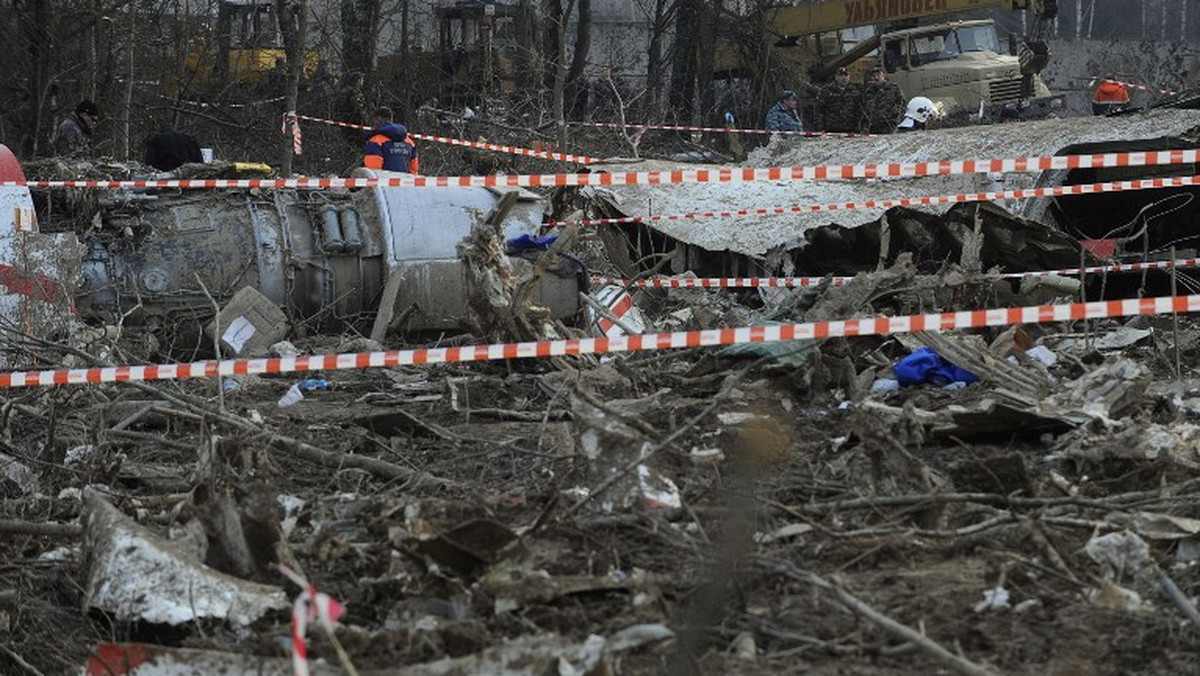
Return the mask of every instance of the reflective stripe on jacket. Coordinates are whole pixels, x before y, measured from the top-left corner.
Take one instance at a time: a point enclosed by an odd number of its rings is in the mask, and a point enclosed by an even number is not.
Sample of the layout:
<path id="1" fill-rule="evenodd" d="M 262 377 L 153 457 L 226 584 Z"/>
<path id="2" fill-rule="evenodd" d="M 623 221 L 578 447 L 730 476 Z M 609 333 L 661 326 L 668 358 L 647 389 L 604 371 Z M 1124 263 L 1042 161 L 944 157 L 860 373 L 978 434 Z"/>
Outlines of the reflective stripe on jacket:
<path id="1" fill-rule="evenodd" d="M 403 125 L 390 123 L 380 126 L 373 130 L 367 140 L 364 152 L 363 167 L 415 174 L 419 173 L 419 158 L 417 148 Z"/>

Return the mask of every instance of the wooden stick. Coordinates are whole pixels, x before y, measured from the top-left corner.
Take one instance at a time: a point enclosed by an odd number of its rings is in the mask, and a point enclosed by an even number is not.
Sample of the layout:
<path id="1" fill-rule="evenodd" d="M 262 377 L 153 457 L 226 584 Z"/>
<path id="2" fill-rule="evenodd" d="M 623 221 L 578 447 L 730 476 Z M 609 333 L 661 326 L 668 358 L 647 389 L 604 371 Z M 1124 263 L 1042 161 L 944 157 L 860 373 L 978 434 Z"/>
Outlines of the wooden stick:
<path id="1" fill-rule="evenodd" d="M 918 631 L 898 621 L 875 609 L 851 594 L 818 575 L 809 571 L 800 569 L 788 563 L 774 562 L 768 565 L 776 571 L 784 574 L 788 577 L 832 593 L 846 606 L 890 633 L 914 645 L 959 673 L 969 676 L 996 676 L 996 672 L 989 668 L 975 663 L 949 650 Z"/>
<path id="2" fill-rule="evenodd" d="M 8 534 L 29 535 L 43 537 L 56 537 L 67 538 L 78 537 L 82 532 L 81 525 L 74 523 L 56 523 L 52 522 L 38 523 L 14 520 L 0 520 L 0 534 L 10 535 Z"/>
<path id="3" fill-rule="evenodd" d="M 1173 580 L 1161 568 L 1157 571 L 1163 591 L 1189 619 L 1200 629 L 1200 613 L 1195 606 L 1179 589 Z"/>

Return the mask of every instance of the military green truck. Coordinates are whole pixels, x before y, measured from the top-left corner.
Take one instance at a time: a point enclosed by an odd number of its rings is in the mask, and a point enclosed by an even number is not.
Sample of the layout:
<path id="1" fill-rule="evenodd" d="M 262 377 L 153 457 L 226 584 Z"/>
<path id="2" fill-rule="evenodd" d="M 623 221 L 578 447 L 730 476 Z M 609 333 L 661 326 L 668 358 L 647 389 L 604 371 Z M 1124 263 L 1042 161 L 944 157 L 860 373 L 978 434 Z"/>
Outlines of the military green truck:
<path id="1" fill-rule="evenodd" d="M 923 96 L 935 101 L 944 115 L 995 117 L 1003 106 L 1013 106 L 1024 116 L 1043 115 L 1065 107 L 1063 97 L 1052 95 L 1039 74 L 1049 61 L 1049 51 L 1039 34 L 1058 11 L 1054 0 L 831 0 L 767 9 L 755 22 L 764 29 L 762 44 L 744 40 L 719 43 L 714 59 L 715 77 L 767 77 L 772 81 L 759 88 L 769 92 L 828 82 L 840 66 L 859 76 L 871 66 L 881 65 L 907 98 Z M 990 8 L 1031 12 L 1033 29 L 1026 39 L 1002 45 L 992 19 L 953 21 L 921 26 L 917 22 L 930 17 Z"/>

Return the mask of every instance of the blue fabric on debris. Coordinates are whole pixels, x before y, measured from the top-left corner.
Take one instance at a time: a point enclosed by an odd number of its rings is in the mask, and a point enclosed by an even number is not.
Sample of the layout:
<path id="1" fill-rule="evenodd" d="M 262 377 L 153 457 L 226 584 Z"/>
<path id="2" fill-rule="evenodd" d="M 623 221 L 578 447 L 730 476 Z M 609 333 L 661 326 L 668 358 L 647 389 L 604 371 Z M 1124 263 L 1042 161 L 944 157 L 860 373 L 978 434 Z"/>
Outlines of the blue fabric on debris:
<path id="1" fill-rule="evenodd" d="M 534 237 L 528 234 L 524 234 L 509 240 L 506 244 L 507 252 L 511 253 L 534 250 L 546 250 L 558 239 L 559 235 L 551 235 L 543 237 Z"/>
<path id="2" fill-rule="evenodd" d="M 901 386 L 921 384 L 927 382 L 942 385 L 954 382 L 972 383 L 978 381 L 978 376 L 947 361 L 930 348 L 923 347 L 914 351 L 891 368 Z"/>

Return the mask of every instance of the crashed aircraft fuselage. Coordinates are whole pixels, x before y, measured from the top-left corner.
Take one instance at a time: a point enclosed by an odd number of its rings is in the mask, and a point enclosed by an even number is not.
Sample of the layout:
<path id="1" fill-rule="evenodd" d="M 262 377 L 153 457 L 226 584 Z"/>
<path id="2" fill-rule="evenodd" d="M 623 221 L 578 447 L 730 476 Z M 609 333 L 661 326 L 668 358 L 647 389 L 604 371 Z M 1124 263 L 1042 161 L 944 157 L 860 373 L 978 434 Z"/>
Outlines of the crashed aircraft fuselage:
<path id="1" fill-rule="evenodd" d="M 113 323 L 121 320 L 172 329 L 184 322 L 205 322 L 222 303 L 243 287 L 252 286 L 294 318 L 316 329 L 361 325 L 375 316 L 382 298 L 399 308 L 417 307 L 407 320 L 409 330 L 457 328 L 468 313 L 466 279 L 456 251 L 457 245 L 499 201 L 501 194 L 485 188 L 436 188 L 374 187 L 350 190 L 237 189 L 229 190 L 93 189 L 95 200 L 75 200 L 93 205 L 89 228 L 73 227 L 82 246 L 74 303 L 79 316 L 92 322 Z M 502 223 L 505 238 L 537 233 L 544 208 L 538 196 L 524 191 Z M 539 300 L 557 316 L 571 316 L 577 311 L 577 278 L 545 275 Z M 388 177 L 388 172 L 359 169 L 355 177 Z M 386 298 L 384 292 L 390 277 L 394 278 Z"/>

